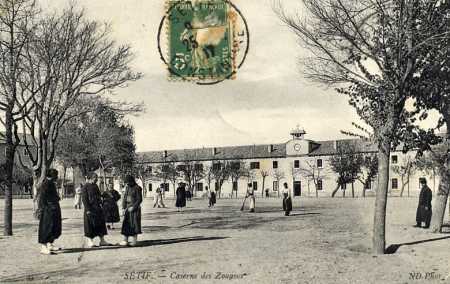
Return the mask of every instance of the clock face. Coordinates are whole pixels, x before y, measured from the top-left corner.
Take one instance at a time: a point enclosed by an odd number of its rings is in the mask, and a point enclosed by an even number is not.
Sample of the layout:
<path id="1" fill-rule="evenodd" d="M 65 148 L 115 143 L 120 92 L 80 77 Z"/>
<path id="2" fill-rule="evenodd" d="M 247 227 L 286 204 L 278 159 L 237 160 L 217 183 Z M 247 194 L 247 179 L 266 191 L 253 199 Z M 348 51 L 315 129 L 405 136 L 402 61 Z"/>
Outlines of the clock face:
<path id="1" fill-rule="evenodd" d="M 301 147 L 301 145 L 299 144 L 295 144 L 294 147 L 295 152 L 296 151 L 300 151 Z"/>

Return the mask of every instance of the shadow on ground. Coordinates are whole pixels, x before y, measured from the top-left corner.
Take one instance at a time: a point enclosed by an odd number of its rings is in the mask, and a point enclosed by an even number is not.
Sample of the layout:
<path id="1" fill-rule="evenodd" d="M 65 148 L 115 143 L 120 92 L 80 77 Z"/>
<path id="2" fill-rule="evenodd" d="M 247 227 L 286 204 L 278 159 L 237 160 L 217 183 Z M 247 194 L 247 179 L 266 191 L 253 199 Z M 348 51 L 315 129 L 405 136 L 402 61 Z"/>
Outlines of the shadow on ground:
<path id="1" fill-rule="evenodd" d="M 444 236 L 446 237 L 442 237 L 436 238 L 423 240 L 405 243 L 399 244 L 393 244 L 388 247 L 385 252 L 387 254 L 392 254 L 396 253 L 398 249 L 402 246 L 410 245 L 414 245 L 429 242 L 442 240 L 450 238 L 450 236 Z"/>
<path id="2" fill-rule="evenodd" d="M 210 237 L 196 236 L 194 237 L 179 238 L 171 239 L 147 240 L 139 241 L 136 246 L 131 247 L 125 246 L 120 246 L 116 245 L 100 247 L 88 248 L 72 248 L 64 249 L 56 254 L 75 253 L 103 250 L 122 249 L 132 248 L 139 247 L 145 247 L 162 245 L 166 245 L 178 243 L 189 242 L 202 241 L 217 240 L 226 239 L 230 237 Z"/>

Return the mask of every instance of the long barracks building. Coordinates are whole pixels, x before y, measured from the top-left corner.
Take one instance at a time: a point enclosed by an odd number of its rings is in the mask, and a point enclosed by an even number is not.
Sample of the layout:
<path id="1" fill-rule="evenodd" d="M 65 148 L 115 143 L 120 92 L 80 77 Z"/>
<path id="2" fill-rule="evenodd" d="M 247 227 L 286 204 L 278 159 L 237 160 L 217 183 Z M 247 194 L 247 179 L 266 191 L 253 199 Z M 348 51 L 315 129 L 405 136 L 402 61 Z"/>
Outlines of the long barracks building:
<path id="1" fill-rule="evenodd" d="M 173 182 L 155 173 L 171 163 L 175 168 L 179 169 L 189 163 L 202 172 L 202 177 L 197 179 L 193 188 L 194 196 L 203 196 L 206 185 L 213 189 L 220 189 L 221 197 L 241 196 L 245 195 L 248 183 L 251 183 L 258 196 L 265 195 L 267 190 L 270 196 L 277 196 L 284 182 L 288 183 L 294 197 L 307 196 L 330 196 L 337 187 L 337 174 L 332 171 L 330 164 L 330 158 L 338 153 L 338 149 L 346 144 L 351 144 L 357 153 L 362 153 L 366 158 L 375 155 L 377 151 L 376 145 L 361 139 L 351 139 L 324 141 L 316 141 L 305 139 L 305 131 L 297 127 L 290 133 L 292 137 L 287 143 L 276 144 L 236 146 L 143 152 L 139 153 L 140 159 L 147 170 L 148 177 L 143 183 L 148 195 L 152 195 L 160 184 L 164 184 L 165 196 L 173 196 L 179 183 L 186 183 L 182 173 L 177 179 L 174 186 Z M 434 191 L 436 187 L 436 177 L 428 177 L 423 172 L 411 170 L 409 180 L 406 174 L 402 176 L 394 168 L 405 167 L 408 161 L 412 161 L 417 153 L 413 151 L 405 153 L 395 149 L 391 154 L 389 191 L 390 195 L 398 196 L 403 187 L 405 196 L 417 196 L 419 191 L 419 179 L 423 177 L 427 178 L 429 186 Z M 218 169 L 227 163 L 237 164 L 247 169 L 248 174 L 235 179 L 228 177 L 220 184 L 220 179 L 216 180 L 207 173 L 212 169 Z M 365 183 L 357 181 L 353 184 L 355 196 L 361 197 L 364 190 L 368 196 L 374 195 L 377 187 L 377 175 L 371 180 Z M 351 196 L 351 184 L 340 186 L 336 196 Z"/>

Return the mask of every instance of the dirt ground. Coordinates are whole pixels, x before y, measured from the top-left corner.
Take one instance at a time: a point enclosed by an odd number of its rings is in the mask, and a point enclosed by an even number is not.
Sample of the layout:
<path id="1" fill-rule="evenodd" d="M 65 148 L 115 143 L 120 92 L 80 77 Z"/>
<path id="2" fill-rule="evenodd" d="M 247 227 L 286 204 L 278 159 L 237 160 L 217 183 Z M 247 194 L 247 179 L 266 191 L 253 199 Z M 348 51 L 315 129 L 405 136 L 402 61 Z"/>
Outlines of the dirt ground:
<path id="1" fill-rule="evenodd" d="M 63 234 L 56 244 L 64 248 L 56 255 L 48 256 L 40 255 L 37 240 L 37 222 L 32 217 L 32 205 L 30 200 L 14 200 L 14 237 L 0 237 L 0 283 L 20 283 L 24 282 L 45 283 L 186 283 L 450 283 L 450 233 L 432 234 L 428 230 L 412 227 L 415 223 L 416 198 L 391 198 L 388 203 L 387 238 L 390 254 L 375 256 L 370 251 L 374 199 L 330 198 L 295 198 L 292 215 L 286 218 L 281 211 L 281 200 L 276 198 L 257 199 L 255 214 L 239 210 L 242 200 L 230 199 L 219 199 L 216 208 L 207 208 L 207 201 L 200 199 L 189 202 L 182 213 L 177 212 L 173 200 L 165 200 L 170 208 L 152 208 L 152 199 L 145 199 L 143 204 L 142 233 L 138 247 L 117 247 L 83 248 L 83 227 L 82 210 L 72 209 L 72 199 L 62 200 Z M 115 243 L 121 240 L 120 229 L 110 230 L 107 240 Z M 0 222 L 3 222 L 3 200 L 0 200 Z"/>

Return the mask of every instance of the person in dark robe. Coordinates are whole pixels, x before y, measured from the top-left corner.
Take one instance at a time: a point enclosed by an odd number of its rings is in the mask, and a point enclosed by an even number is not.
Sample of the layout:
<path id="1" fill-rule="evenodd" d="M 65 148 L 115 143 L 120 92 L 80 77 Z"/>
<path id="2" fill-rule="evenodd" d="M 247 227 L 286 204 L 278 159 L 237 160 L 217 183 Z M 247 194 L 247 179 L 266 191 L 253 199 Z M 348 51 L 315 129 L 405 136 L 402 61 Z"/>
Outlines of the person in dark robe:
<path id="1" fill-rule="evenodd" d="M 425 178 L 422 178 L 420 181 L 421 188 L 418 205 L 416 213 L 416 223 L 415 227 L 421 227 L 423 221 L 425 224 L 424 228 L 429 228 L 432 214 L 432 207 L 431 203 L 432 199 L 432 193 L 431 189 L 427 186 L 427 182 Z"/>
<path id="2" fill-rule="evenodd" d="M 142 201 L 142 189 L 136 182 L 133 176 L 127 175 L 125 179 L 126 186 L 122 202 L 122 209 L 124 210 L 123 217 L 123 221 L 121 233 L 124 237 L 124 238 L 120 245 L 127 246 L 125 245 L 135 246 L 137 243 L 137 235 L 142 233 L 141 228 L 141 207 L 140 205 Z M 128 241 L 130 237 L 131 241 L 129 243 Z"/>
<path id="3" fill-rule="evenodd" d="M 283 185 L 282 193 L 283 195 L 283 209 L 285 213 L 285 216 L 289 216 L 289 215 L 292 210 L 292 202 L 291 193 L 287 183 L 285 182 Z"/>
<path id="4" fill-rule="evenodd" d="M 107 229 L 114 229 L 114 223 L 121 221 L 120 220 L 119 209 L 117 203 L 118 200 L 120 200 L 121 196 L 118 192 L 114 189 L 112 184 L 108 184 L 108 190 L 107 190 L 102 194 L 103 204 L 103 210 L 105 218 L 105 222 L 110 224 L 111 225 L 107 225 Z"/>
<path id="5" fill-rule="evenodd" d="M 176 206 L 178 211 L 179 211 L 183 210 L 181 209 L 186 206 L 186 193 L 185 186 L 184 184 L 180 184 L 177 189 L 176 192 Z"/>
<path id="6" fill-rule="evenodd" d="M 187 190 L 186 193 L 186 198 L 188 201 L 192 201 L 192 195 L 190 190 Z"/>
<path id="7" fill-rule="evenodd" d="M 97 173 L 90 172 L 87 177 L 87 181 L 83 188 L 82 193 L 82 200 L 84 208 L 84 233 L 87 240 L 87 247 L 91 248 L 95 246 L 94 243 L 94 238 L 99 236 L 100 240 L 99 246 L 103 246 L 112 245 L 103 238 L 107 235 L 107 231 L 102 205 L 102 199 L 100 191 L 96 183 L 98 179 Z"/>
<path id="8" fill-rule="evenodd" d="M 46 174 L 46 178 L 41 185 L 39 189 L 38 209 L 39 221 L 38 241 L 41 245 L 41 254 L 51 255 L 53 251 L 59 250 L 60 248 L 54 246 L 53 242 L 60 237 L 62 230 L 61 208 L 59 204 L 60 198 L 58 195 L 55 183 L 58 177 L 58 171 L 54 169 L 49 169 Z"/>
<path id="9" fill-rule="evenodd" d="M 206 187 L 206 189 L 208 192 L 209 206 L 207 207 L 213 207 L 215 205 L 216 201 L 216 195 L 214 191 L 212 190 L 208 190 L 208 187 Z"/>

